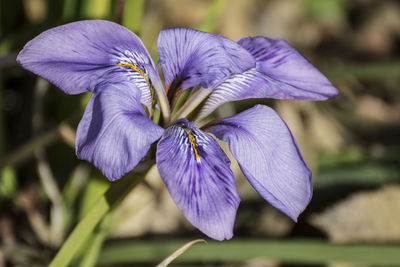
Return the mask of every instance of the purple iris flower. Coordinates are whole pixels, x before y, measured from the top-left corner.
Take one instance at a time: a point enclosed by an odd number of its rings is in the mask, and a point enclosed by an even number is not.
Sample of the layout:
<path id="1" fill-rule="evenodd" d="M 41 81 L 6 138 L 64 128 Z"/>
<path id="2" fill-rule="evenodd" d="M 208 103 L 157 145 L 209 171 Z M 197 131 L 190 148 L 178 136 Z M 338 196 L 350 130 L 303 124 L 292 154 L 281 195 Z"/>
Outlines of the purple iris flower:
<path id="1" fill-rule="evenodd" d="M 336 96 L 337 91 L 326 78 L 284 40 L 259 37 L 246 37 L 234 42 L 221 36 L 190 29 L 179 28 L 162 30 L 158 40 L 158 52 L 164 80 L 164 86 L 149 54 L 138 37 L 122 26 L 108 21 L 91 20 L 71 23 L 48 30 L 27 43 L 16 59 L 23 67 L 48 80 L 67 94 L 77 94 L 90 91 L 92 95 L 77 129 L 76 146 L 77 156 L 92 163 L 111 181 L 115 181 L 134 168 L 144 157 L 153 143 L 157 142 L 156 162 L 160 174 L 172 198 L 188 220 L 209 237 L 219 240 L 232 238 L 235 217 L 240 200 L 230 166 L 230 161 L 217 142 L 215 137 L 228 143 L 230 151 L 250 183 L 264 199 L 296 221 L 299 214 L 305 209 L 312 195 L 311 174 L 288 127 L 275 111 L 265 105 L 258 105 L 234 116 L 218 119 L 198 128 L 196 121 L 207 116 L 225 102 L 254 98 L 298 99 L 303 100 L 323 100 Z M 174 113 L 169 112 L 185 90 L 191 90 L 191 94 L 184 105 Z M 153 122 L 152 117 L 156 108 L 161 110 L 162 118 L 159 124 Z M 189 115 L 195 122 L 188 120 Z"/>

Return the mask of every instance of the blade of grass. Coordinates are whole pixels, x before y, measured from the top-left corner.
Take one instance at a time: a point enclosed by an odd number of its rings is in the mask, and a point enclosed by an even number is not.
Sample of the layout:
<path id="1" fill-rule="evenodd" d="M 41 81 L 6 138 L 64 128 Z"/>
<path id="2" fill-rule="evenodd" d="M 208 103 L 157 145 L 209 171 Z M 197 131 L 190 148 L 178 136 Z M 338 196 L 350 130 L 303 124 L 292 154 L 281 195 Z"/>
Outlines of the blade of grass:
<path id="1" fill-rule="evenodd" d="M 343 166 L 340 168 L 334 168 L 325 170 L 321 170 L 316 181 L 315 186 L 319 188 L 327 187 L 341 184 L 344 185 L 346 184 L 351 185 L 382 185 L 386 183 L 398 183 L 400 180 L 400 170 L 399 166 L 394 165 L 390 164 L 384 164 L 377 162 L 368 162 L 364 163 L 356 164 L 349 166 Z"/>
<path id="2" fill-rule="evenodd" d="M 334 81 L 343 80 L 347 80 L 353 77 L 363 80 L 377 80 L 385 78 L 393 78 L 400 77 L 400 61 L 385 61 L 383 62 L 374 62 L 356 63 L 346 64 L 345 66 L 328 69 L 324 71 L 329 79 L 331 79 Z"/>
<path id="3" fill-rule="evenodd" d="M 109 17 L 111 8 L 111 0 L 83 0 L 82 7 L 82 13 L 83 17 L 93 19 L 104 19 Z"/>
<path id="4" fill-rule="evenodd" d="M 83 190 L 86 183 L 89 177 L 90 173 L 90 169 L 89 165 L 85 163 L 80 163 L 82 164 L 77 165 L 73 171 L 72 172 L 69 179 L 68 179 L 66 184 L 63 188 L 62 194 L 66 204 L 68 207 L 72 207 L 74 205 L 77 198 L 81 191 Z"/>
<path id="5" fill-rule="evenodd" d="M 55 178 L 51 169 L 50 165 L 43 157 L 39 157 L 37 167 L 37 171 L 41 186 L 51 203 L 50 212 L 50 235 L 48 239 L 48 245 L 54 247 L 58 247 L 61 243 L 64 237 L 65 232 L 66 210 L 65 204 L 62 196 L 60 192 Z"/>
<path id="6" fill-rule="evenodd" d="M 5 198 L 12 198 L 16 195 L 18 188 L 18 183 L 16 171 L 12 168 L 10 167 L 6 167 L 2 169 L 0 169 L 0 199 Z"/>
<path id="7" fill-rule="evenodd" d="M 175 262 L 241 262 L 256 258 L 262 258 L 275 260 L 285 263 L 308 264 L 321 264 L 333 262 L 359 263 L 382 266 L 397 266 L 400 261 L 400 247 L 393 245 L 344 245 L 332 244 L 322 241 L 300 240 L 269 241 L 261 240 L 235 240 L 233 241 L 220 242 L 212 241 L 203 246 L 195 246 L 178 258 Z M 152 241 L 130 242 L 116 243 L 106 246 L 101 253 L 99 259 L 98 264 L 112 265 L 137 262 L 144 263 L 151 263 L 162 259 L 173 252 L 175 248 L 181 244 L 184 240 L 162 242 L 159 240 Z"/>
<path id="8" fill-rule="evenodd" d="M 5 102 L 3 95 L 3 79 L 4 78 L 0 77 L 0 129 L 5 129 L 5 124 L 3 112 L 4 112 L 4 108 L 3 106 Z M 0 155 L 2 156 L 4 152 L 5 150 L 6 152 L 6 131 L 2 130 L 0 132 Z M 1 63 L 3 58 L 1 56 L 0 59 L 0 63 Z M 1 12 L 1 8 L 0 10 Z M 1 50 L 0 52 L 1 54 Z"/>
<path id="9" fill-rule="evenodd" d="M 102 196 L 106 192 L 109 187 L 109 183 L 108 180 L 104 179 L 105 178 L 99 175 L 97 176 L 91 176 L 86 184 L 86 185 L 79 204 L 79 208 L 78 217 L 80 221 L 87 213 L 94 204 L 97 199 Z"/>
<path id="10" fill-rule="evenodd" d="M 140 30 L 140 26 L 142 18 L 142 14 L 144 7 L 144 0 L 128 0 L 130 1 L 125 1 L 125 3 L 122 22 L 123 25 L 132 31 L 138 34 Z"/>
<path id="11" fill-rule="evenodd" d="M 84 253 L 83 252 L 83 257 L 79 265 L 81 267 L 90 267 L 95 266 L 99 255 L 102 248 L 103 244 L 107 237 L 109 233 L 110 222 L 111 216 L 107 215 L 102 221 L 99 226 L 97 230 L 93 233 L 92 237 L 88 240 L 87 245 L 87 246 Z"/>
<path id="12" fill-rule="evenodd" d="M 56 255 L 48 267 L 60 267 L 67 266 L 81 247 L 86 241 L 93 231 L 94 229 L 107 213 L 121 201 L 126 195 L 130 191 L 142 180 L 145 174 L 138 174 L 131 176 L 129 175 L 114 183 L 110 186 L 105 194 L 97 200 L 93 207 L 88 212 L 84 218 L 77 225 Z"/>
<path id="13" fill-rule="evenodd" d="M 78 0 L 66 0 L 64 1 L 63 12 L 63 19 L 65 20 L 70 19 L 76 16 L 76 12 L 78 9 Z"/>
<path id="14" fill-rule="evenodd" d="M 76 201 L 86 187 L 85 187 L 90 174 L 90 169 L 89 165 L 85 163 L 80 163 L 82 164 L 78 164 L 72 172 L 64 187 L 63 188 L 62 195 L 65 202 L 66 208 L 66 215 L 65 228 L 70 229 L 76 214 L 75 209 L 76 211 L 76 204 L 75 206 Z"/>

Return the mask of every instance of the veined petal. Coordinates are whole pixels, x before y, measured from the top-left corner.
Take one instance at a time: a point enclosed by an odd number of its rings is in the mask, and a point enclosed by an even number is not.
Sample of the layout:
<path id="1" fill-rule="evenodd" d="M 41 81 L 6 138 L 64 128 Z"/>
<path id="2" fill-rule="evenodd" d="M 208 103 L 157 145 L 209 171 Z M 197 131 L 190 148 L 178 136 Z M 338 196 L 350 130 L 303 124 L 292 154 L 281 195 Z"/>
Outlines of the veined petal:
<path id="1" fill-rule="evenodd" d="M 231 152 L 238 162 L 241 169 L 251 184 L 264 199 L 296 221 L 299 214 L 305 209 L 311 198 L 312 194 L 311 173 L 300 153 L 297 144 L 290 131 L 279 115 L 270 108 L 262 105 L 258 105 L 254 107 L 234 116 L 222 119 L 219 124 L 210 127 L 207 129 L 219 138 L 227 142 Z"/>
<path id="2" fill-rule="evenodd" d="M 304 92 L 298 90 L 290 85 L 282 83 L 254 69 L 250 69 L 240 74 L 232 75 L 229 77 L 215 88 L 205 102 L 200 111 L 198 117 L 199 118 L 207 116 L 219 106 L 230 101 L 235 101 L 253 98 L 264 98 L 287 99 L 287 98 L 300 99 L 304 96 Z"/>
<path id="3" fill-rule="evenodd" d="M 233 173 L 230 169 L 230 162 L 213 137 L 208 134 L 201 131 L 185 119 L 181 119 L 177 123 L 166 130 L 158 144 L 157 151 L 157 166 L 160 174 L 172 198 L 188 220 L 195 226 L 208 236 L 217 240 L 230 239 L 233 234 L 233 229 L 236 213 L 240 200 L 236 187 Z"/>
<path id="4" fill-rule="evenodd" d="M 158 53 L 167 88 L 175 81 L 175 87 L 180 87 L 184 89 L 195 86 L 200 86 L 204 88 L 208 88 L 232 73 L 240 73 L 255 66 L 255 60 L 252 55 L 236 43 L 222 36 L 212 34 L 195 30 L 182 28 L 161 30 L 158 41 Z"/>
<path id="5" fill-rule="evenodd" d="M 330 83 L 328 79 L 311 64 L 298 52 L 285 41 L 281 39 L 274 39 L 262 37 L 244 37 L 237 42 L 252 54 L 256 59 L 256 69 L 265 74 L 271 78 L 280 82 L 277 86 L 281 87 L 282 93 L 279 98 L 310 100 L 325 100 L 334 97 L 338 94 L 338 90 Z"/>
<path id="6" fill-rule="evenodd" d="M 76 140 L 76 151 L 78 158 L 86 160 L 94 164 L 111 181 L 117 180 L 125 174 L 133 169 L 146 154 L 151 144 L 157 140 L 163 134 L 163 129 L 154 123 L 148 118 L 139 101 L 140 97 L 140 91 L 136 88 L 134 84 L 128 82 L 116 84 L 103 82 L 98 85 L 92 95 L 87 106 L 83 117 L 78 126 Z"/>
<path id="7" fill-rule="evenodd" d="M 86 20 L 67 24 L 50 29 L 42 33 L 26 44 L 23 50 L 19 53 L 17 60 L 23 67 L 51 82 L 67 94 L 77 94 L 87 91 L 92 91 L 96 85 L 107 78 L 109 72 L 121 73 L 121 79 L 133 81 L 138 89 L 143 93 L 141 102 L 148 106 L 151 101 L 151 93 L 149 88 L 152 80 L 159 79 L 153 63 L 147 51 L 138 37 L 126 28 L 113 22 L 98 20 Z"/>

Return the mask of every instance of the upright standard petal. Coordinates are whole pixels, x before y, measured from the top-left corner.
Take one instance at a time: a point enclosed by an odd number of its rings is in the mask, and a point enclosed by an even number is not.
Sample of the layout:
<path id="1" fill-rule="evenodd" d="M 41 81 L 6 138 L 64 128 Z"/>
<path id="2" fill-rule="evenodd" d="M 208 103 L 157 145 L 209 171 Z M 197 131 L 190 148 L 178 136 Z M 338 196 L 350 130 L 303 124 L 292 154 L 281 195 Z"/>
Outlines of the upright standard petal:
<path id="1" fill-rule="evenodd" d="M 273 79 L 279 81 L 282 92 L 281 98 L 308 100 L 324 100 L 336 96 L 338 92 L 324 75 L 314 67 L 298 52 L 285 41 L 281 39 L 274 39 L 262 37 L 244 37 L 237 42 L 252 54 L 256 59 L 256 69 Z"/>
<path id="2" fill-rule="evenodd" d="M 157 166 L 160 174 L 166 185 L 169 192 L 176 204 L 190 222 L 208 236 L 217 240 L 230 239 L 233 234 L 233 229 L 236 213 L 240 200 L 236 187 L 233 173 L 230 169 L 230 162 L 213 137 L 208 134 L 201 131 L 185 119 L 181 119 L 177 123 L 166 130 L 158 144 L 157 151 Z"/>
<path id="3" fill-rule="evenodd" d="M 111 181 L 117 180 L 125 174 L 133 169 L 146 154 L 151 144 L 160 138 L 164 130 L 160 127 L 152 122 L 147 116 L 140 103 L 140 91 L 131 83 L 126 82 L 117 84 L 113 83 L 103 82 L 98 85 L 94 91 L 89 101 L 82 119 L 78 126 L 76 140 L 76 151 L 78 158 L 86 160 L 94 164 Z"/>
<path id="4" fill-rule="evenodd" d="M 152 80 L 158 81 L 159 77 L 154 68 L 154 64 L 140 39 L 133 33 L 124 27 L 113 22 L 97 20 L 86 20 L 67 24 L 50 29 L 42 33 L 26 44 L 23 50 L 19 53 L 17 60 L 23 67 L 51 82 L 67 94 L 77 94 L 94 89 L 99 82 L 107 78 L 107 72 L 119 72 L 127 80 L 133 81 L 142 92 L 142 103 L 148 106 L 151 99 L 151 93 L 149 89 Z"/>
<path id="5" fill-rule="evenodd" d="M 262 105 L 258 105 L 237 115 L 223 119 L 217 124 L 209 127 L 208 130 L 214 134 L 219 138 L 227 142 L 231 152 L 238 162 L 241 169 L 251 184 L 264 199 L 296 221 L 298 216 L 305 208 L 311 199 L 312 193 L 311 173 L 300 153 L 296 143 L 290 131 L 279 115 L 270 108 Z"/>
<path id="6" fill-rule="evenodd" d="M 201 86 L 204 88 L 208 88 L 229 75 L 233 73 L 240 73 L 255 66 L 255 60 L 252 55 L 236 43 L 225 37 L 195 30 L 182 28 L 161 30 L 158 42 L 158 53 L 167 88 L 169 88 L 174 82 L 174 87 L 180 87 L 184 89 L 195 86 Z"/>

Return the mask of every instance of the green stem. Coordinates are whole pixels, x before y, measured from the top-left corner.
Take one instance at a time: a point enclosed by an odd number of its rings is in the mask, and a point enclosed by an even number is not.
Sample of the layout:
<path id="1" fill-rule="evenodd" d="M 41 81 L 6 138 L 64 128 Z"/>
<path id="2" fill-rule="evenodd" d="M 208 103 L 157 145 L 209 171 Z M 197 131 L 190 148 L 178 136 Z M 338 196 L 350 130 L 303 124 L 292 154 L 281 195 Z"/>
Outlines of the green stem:
<path id="1" fill-rule="evenodd" d="M 49 267 L 60 267 L 67 266 L 98 224 L 107 213 L 121 201 L 122 201 L 127 194 L 129 192 L 141 181 L 145 175 L 145 173 L 139 174 L 132 177 L 128 176 L 112 184 L 111 185 L 106 192 L 95 204 L 86 215 L 78 224 L 72 232 L 50 264 Z"/>

